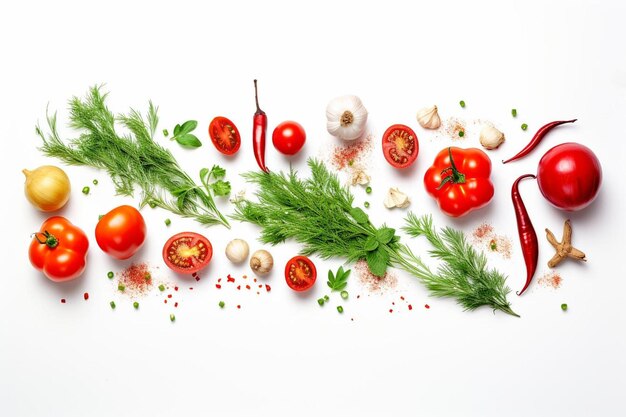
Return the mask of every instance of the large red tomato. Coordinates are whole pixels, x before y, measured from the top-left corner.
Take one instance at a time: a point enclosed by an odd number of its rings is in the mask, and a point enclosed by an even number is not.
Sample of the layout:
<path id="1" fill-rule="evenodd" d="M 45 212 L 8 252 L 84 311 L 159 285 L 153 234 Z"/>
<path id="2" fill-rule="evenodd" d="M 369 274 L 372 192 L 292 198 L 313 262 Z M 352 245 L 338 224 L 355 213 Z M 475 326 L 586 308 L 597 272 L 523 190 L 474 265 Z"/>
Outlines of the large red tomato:
<path id="1" fill-rule="evenodd" d="M 565 143 L 556 146 L 549 150 L 541 159 L 539 163 L 537 177 L 539 188 L 544 197 L 554 206 L 560 209 L 568 211 L 576 211 L 587 207 L 597 196 L 602 179 L 602 170 L 599 160 L 591 150 L 583 145 L 575 143 Z"/>
<path id="2" fill-rule="evenodd" d="M 84 232 L 63 217 L 55 216 L 46 220 L 42 225 L 39 232 L 34 234 L 29 250 L 29 258 L 33 266 L 44 273 L 46 277 L 53 281 L 58 282 L 71 280 L 81 275 L 85 268 L 89 242 Z"/>
<path id="3" fill-rule="evenodd" d="M 436 199 L 439 206 L 443 213 L 453 217 L 458 217 L 464 215 L 473 210 L 481 208 L 487 205 L 494 195 L 494 187 L 490 179 L 491 169 L 491 160 L 482 150 L 475 148 L 464 149 L 455 147 L 449 147 L 439 152 L 435 159 L 433 164 L 425 173 L 424 182 L 427 192 Z"/>
<path id="4" fill-rule="evenodd" d="M 144 243 L 146 235 L 146 225 L 144 219 L 138 210 L 128 205 L 123 205 L 112 210 L 101 218 L 98 223 L 95 230 L 96 241 L 102 250 L 109 255 L 117 259 L 123 260 L 131 257 L 141 248 Z"/>

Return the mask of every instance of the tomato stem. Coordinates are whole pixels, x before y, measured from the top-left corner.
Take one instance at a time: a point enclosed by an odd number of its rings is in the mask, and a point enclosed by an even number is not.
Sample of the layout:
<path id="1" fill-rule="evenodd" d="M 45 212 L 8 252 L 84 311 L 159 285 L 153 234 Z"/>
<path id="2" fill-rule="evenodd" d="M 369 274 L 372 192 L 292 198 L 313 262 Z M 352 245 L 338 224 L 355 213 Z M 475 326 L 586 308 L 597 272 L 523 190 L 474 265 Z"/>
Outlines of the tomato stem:
<path id="1" fill-rule="evenodd" d="M 441 173 L 440 175 L 449 174 L 443 178 L 440 184 L 437 188 L 439 191 L 446 183 L 450 182 L 453 184 L 464 184 L 466 181 L 465 175 L 463 173 L 459 172 L 455 164 L 451 151 L 451 147 L 449 147 L 448 150 L 450 161 L 451 166 L 445 169 Z"/>
<path id="2" fill-rule="evenodd" d="M 45 232 L 41 232 L 33 233 L 31 236 L 35 238 L 40 244 L 45 244 L 50 248 L 54 248 L 58 246 L 59 242 L 57 238 L 49 233 L 48 231 L 43 231 Z M 45 239 L 41 240 L 39 235 L 43 235 L 44 238 Z"/>

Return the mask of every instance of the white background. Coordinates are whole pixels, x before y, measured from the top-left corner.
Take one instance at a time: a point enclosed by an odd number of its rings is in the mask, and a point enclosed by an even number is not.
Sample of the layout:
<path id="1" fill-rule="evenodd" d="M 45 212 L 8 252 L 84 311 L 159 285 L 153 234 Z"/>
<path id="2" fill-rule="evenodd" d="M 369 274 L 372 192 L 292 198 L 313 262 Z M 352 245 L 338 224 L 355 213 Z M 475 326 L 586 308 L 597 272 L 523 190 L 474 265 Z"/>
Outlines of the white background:
<path id="1" fill-rule="evenodd" d="M 623 159 L 626 102 L 625 3 L 616 1 L 502 2 L 432 1 L 409 7 L 389 0 L 370 7 L 362 2 L 227 2 L 196 4 L 184 2 L 22 2 L 2 6 L 0 104 L 4 149 L 1 154 L 4 191 L 0 301 L 0 414 L 7 416 L 160 415 L 304 415 L 552 416 L 625 415 L 625 306 Z M 331 305 L 320 309 L 314 300 L 327 293 L 323 276 L 341 262 L 315 260 L 322 277 L 309 295 L 297 295 L 285 286 L 281 268 L 299 249 L 293 242 L 273 249 L 277 266 L 268 279 L 273 292 L 255 295 L 215 289 L 215 279 L 230 272 L 240 276 L 246 269 L 233 267 L 222 254 L 227 240 L 242 236 L 256 249 L 257 228 L 233 222 L 232 231 L 221 227 L 206 229 L 158 210 L 143 210 L 150 231 L 147 244 L 137 257 L 159 267 L 162 278 L 181 287 L 178 310 L 163 304 L 161 294 L 142 297 L 140 311 L 133 311 L 130 298 L 118 295 L 105 273 L 128 265 L 110 260 L 98 249 L 92 234 L 99 213 L 134 200 L 116 197 L 105 173 L 68 166 L 73 186 L 72 199 L 63 214 L 86 231 L 91 241 L 88 270 L 82 278 L 68 285 L 53 284 L 31 268 L 26 254 L 30 235 L 46 217 L 32 208 L 23 196 L 23 169 L 53 162 L 39 154 L 33 125 L 44 120 L 46 104 L 58 111 L 64 137 L 74 134 L 65 125 L 67 100 L 97 83 L 106 83 L 113 111 L 125 111 L 129 106 L 144 109 L 149 98 L 160 105 L 161 127 L 196 118 L 204 147 L 190 152 L 168 144 L 190 174 L 216 162 L 225 166 L 236 191 L 244 186 L 237 174 L 256 167 L 250 144 L 253 104 L 253 78 L 259 78 L 261 103 L 269 118 L 269 130 L 289 118 L 303 123 L 309 136 L 303 154 L 290 162 L 306 174 L 305 157 L 323 154 L 322 148 L 336 143 L 325 131 L 325 105 L 340 94 L 359 94 L 370 113 L 370 128 L 377 138 L 392 123 L 410 124 L 420 137 L 421 151 L 415 167 L 402 175 L 386 165 L 377 146 L 373 155 L 373 195 L 367 198 L 361 188 L 353 190 L 359 203 L 370 199 L 373 222 L 401 226 L 401 215 L 390 216 L 381 205 L 387 187 L 394 184 L 410 194 L 416 213 L 433 213 L 437 226 L 451 225 L 469 232 L 486 220 L 515 243 L 511 261 L 490 254 L 490 263 L 509 275 L 508 284 L 517 291 L 526 277 L 509 196 L 512 179 L 535 169 L 540 156 L 551 147 L 566 140 L 583 143 L 594 149 L 604 168 L 604 182 L 598 200 L 586 210 L 572 215 L 575 245 L 587 252 L 588 264 L 566 261 L 558 270 L 565 279 L 558 291 L 535 284 L 523 297 L 509 296 L 521 320 L 485 309 L 465 313 L 451 300 L 430 299 L 417 281 L 400 271 L 396 290 L 371 297 L 353 278 L 343 316 Z M 443 116 L 490 119 L 507 134 L 507 142 L 493 156 L 496 194 L 489 207 L 458 221 L 444 217 L 423 190 L 422 175 L 436 153 L 450 143 L 416 126 L 416 109 L 436 102 Z M 182 230 L 199 230 L 212 240 L 217 254 L 200 283 L 167 274 L 159 253 L 167 236 Z M 567 214 L 551 208 L 531 181 L 522 184 L 522 192 L 540 238 L 540 265 L 535 279 L 545 273 L 552 250 L 542 235 L 547 226 L 559 236 Z M 226 161 L 210 144 L 205 128 L 215 115 L 226 115 L 240 127 L 244 143 L 237 157 Z M 528 158 L 503 167 L 498 161 L 520 149 L 543 122 L 578 117 L 577 124 L 556 129 Z M 386 310 L 402 294 L 411 300 L 415 309 L 389 314 Z M 268 144 L 268 165 L 277 171 L 290 164 Z M 79 191 L 95 177 L 101 182 L 87 198 Z M 469 130 L 465 146 L 478 146 L 478 132 Z M 512 106 L 520 111 L 517 120 L 510 117 Z M 412 247 L 425 248 L 422 241 L 410 240 Z M 221 298 L 228 303 L 224 311 L 216 307 Z M 118 302 L 117 311 L 109 310 L 110 299 Z M 468 102 L 465 111 L 457 106 L 460 98 Z M 169 323 L 169 312 L 176 312 L 177 322 Z M 518 127 L 523 121 L 531 127 L 524 133 Z M 562 302 L 570 304 L 566 314 L 559 309 Z M 172 216 L 169 229 L 162 222 Z"/>

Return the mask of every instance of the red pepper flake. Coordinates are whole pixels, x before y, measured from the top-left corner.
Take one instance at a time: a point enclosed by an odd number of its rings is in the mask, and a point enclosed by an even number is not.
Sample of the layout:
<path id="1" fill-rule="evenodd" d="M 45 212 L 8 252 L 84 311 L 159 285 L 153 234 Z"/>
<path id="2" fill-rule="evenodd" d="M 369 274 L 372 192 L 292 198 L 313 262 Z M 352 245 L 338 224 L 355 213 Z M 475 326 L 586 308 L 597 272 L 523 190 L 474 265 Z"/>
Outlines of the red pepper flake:
<path id="1" fill-rule="evenodd" d="M 168 300 L 166 299 L 164 299 L 164 303 L 167 304 Z"/>
<path id="2" fill-rule="evenodd" d="M 247 275 L 245 275 L 241 276 L 245 279 L 247 278 Z"/>
<path id="3" fill-rule="evenodd" d="M 195 279 L 197 282 L 200 281 L 200 277 L 198 276 L 196 276 Z"/>
<path id="4" fill-rule="evenodd" d="M 358 296 L 357 294 L 357 299 L 361 298 L 360 297 L 360 293 Z"/>
<path id="5" fill-rule="evenodd" d="M 233 283 L 235 282 L 235 278 L 231 277 L 230 274 L 227 277 L 227 282 L 231 282 Z"/>
<path id="6" fill-rule="evenodd" d="M 85 292 L 84 295 L 84 300 L 88 300 L 89 298 L 89 293 Z"/>
<path id="7" fill-rule="evenodd" d="M 178 307 L 178 302 L 175 302 L 174 307 Z"/>
<path id="8" fill-rule="evenodd" d="M 218 283 L 222 281 L 222 278 L 218 278 L 218 282 L 217 280 Z"/>
<path id="9" fill-rule="evenodd" d="M 267 292 L 270 292 L 271 290 L 271 289 L 270 285 L 266 284 L 265 287 Z"/>
<path id="10" fill-rule="evenodd" d="M 221 289 L 221 285 L 220 284 L 216 284 L 216 288 L 219 289 Z"/>
<path id="11" fill-rule="evenodd" d="M 413 308 L 411 304 L 408 305 L 408 310 L 412 310 Z"/>
<path id="12" fill-rule="evenodd" d="M 395 305 L 395 302 L 392 302 L 392 305 Z"/>
<path id="13" fill-rule="evenodd" d="M 259 283 L 258 288 L 262 288 L 263 286 L 264 285 L 260 284 Z"/>
<path id="14" fill-rule="evenodd" d="M 167 296 L 168 298 L 172 298 L 172 294 L 168 294 Z"/>
<path id="15" fill-rule="evenodd" d="M 260 295 L 260 292 L 257 291 L 256 294 L 259 295 Z"/>
<path id="16" fill-rule="evenodd" d="M 425 308 L 428 309 L 430 309 L 430 306 L 427 304 L 425 304 Z"/>
<path id="17" fill-rule="evenodd" d="M 63 298 L 59 301 L 63 304 L 67 303 L 66 302 L 66 299 Z"/>
<path id="18" fill-rule="evenodd" d="M 366 138 L 353 141 L 349 144 L 337 146 L 332 150 L 331 158 L 332 162 L 336 169 L 341 170 L 347 167 L 351 167 L 358 162 L 362 162 L 371 150 L 371 137 L 367 136 Z"/>
<path id="19" fill-rule="evenodd" d="M 404 296 L 400 296 L 400 299 L 404 301 L 405 300 Z"/>
<path id="20" fill-rule="evenodd" d="M 176 285 L 174 288 L 175 291 L 178 291 L 179 289 Z"/>
<path id="21" fill-rule="evenodd" d="M 189 287 L 189 290 L 193 290 L 193 287 Z"/>
<path id="22" fill-rule="evenodd" d="M 389 309 L 389 313 L 393 313 L 393 309 Z"/>
<path id="23" fill-rule="evenodd" d="M 240 309 L 241 307 L 241 305 L 237 305 L 237 308 Z"/>
<path id="24" fill-rule="evenodd" d="M 195 277 L 198 276 L 197 272 L 193 272 L 191 275 L 193 276 L 191 277 Z"/>
<path id="25" fill-rule="evenodd" d="M 240 284 L 238 287 L 237 285 L 237 290 L 240 290 L 241 288 Z"/>
<path id="26" fill-rule="evenodd" d="M 254 278 L 254 282 L 256 283 L 257 282 L 257 278 Z"/>
<path id="27" fill-rule="evenodd" d="M 250 290 L 251 289 L 250 285 L 246 285 L 246 289 Z"/>
<path id="28" fill-rule="evenodd" d="M 550 272 L 545 274 L 538 280 L 538 284 L 545 287 L 549 287 L 557 290 L 561 286 L 563 279 L 558 273 L 554 272 Z"/>

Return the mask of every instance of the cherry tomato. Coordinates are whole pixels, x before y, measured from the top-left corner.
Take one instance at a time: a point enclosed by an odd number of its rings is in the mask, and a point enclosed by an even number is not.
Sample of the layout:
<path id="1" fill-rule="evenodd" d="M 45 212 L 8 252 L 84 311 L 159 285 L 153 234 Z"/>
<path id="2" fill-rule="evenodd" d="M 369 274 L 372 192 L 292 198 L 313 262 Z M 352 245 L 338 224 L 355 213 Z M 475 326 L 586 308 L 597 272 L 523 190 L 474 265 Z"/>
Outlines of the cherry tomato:
<path id="1" fill-rule="evenodd" d="M 311 288 L 314 284 L 317 276 L 317 272 L 314 264 L 308 257 L 302 256 L 296 256 L 288 261 L 285 268 L 285 278 L 287 283 L 290 288 L 296 291 L 305 291 Z"/>
<path id="2" fill-rule="evenodd" d="M 46 277 L 55 282 L 69 281 L 76 278 L 82 274 L 86 265 L 86 259 L 89 243 L 85 233 L 79 228 L 75 226 L 65 218 L 59 216 L 55 216 L 46 220 L 42 225 L 39 232 L 34 234 L 29 250 L 29 258 L 33 267 L 43 272 Z"/>
<path id="3" fill-rule="evenodd" d="M 597 196 L 602 179 L 602 171 L 600 163 L 595 154 L 588 147 L 575 143 L 565 143 L 556 146 L 549 150 L 541 159 L 538 166 L 537 179 L 540 191 L 551 204 L 557 208 L 568 211 L 576 211 L 587 207 Z"/>
<path id="4" fill-rule="evenodd" d="M 491 162 L 487 154 L 476 148 L 463 149 L 455 147 L 442 149 L 435 158 L 433 165 L 425 172 L 424 181 L 426 190 L 437 202 L 442 212 L 453 217 L 458 217 L 464 215 L 473 210 L 481 208 L 487 205 L 494 195 L 494 186 L 490 179 L 491 169 Z"/>
<path id="5" fill-rule="evenodd" d="M 162 253 L 164 261 L 169 268 L 177 273 L 190 274 L 200 271 L 208 265 L 212 257 L 213 251 L 210 241 L 205 237 L 197 233 L 191 232 L 182 232 L 173 236 L 165 243 Z"/>
<path id="6" fill-rule="evenodd" d="M 111 257 L 122 260 L 130 258 L 143 246 L 146 236 L 146 225 L 142 216 L 138 210 L 133 207 L 127 205 L 123 205 L 112 210 L 103 216 L 99 221 L 96 226 L 95 232 L 96 240 L 100 248 Z"/>
<path id="7" fill-rule="evenodd" d="M 238 130 L 234 123 L 227 118 L 218 116 L 211 121 L 208 131 L 212 141 L 217 150 L 223 154 L 228 155 L 233 155 L 239 150 L 241 142 L 240 135 Z"/>
<path id="8" fill-rule="evenodd" d="M 389 127 L 384 133 L 382 141 L 383 151 L 386 161 L 394 167 L 402 169 L 408 167 L 414 163 L 419 153 L 419 144 L 418 139 L 414 131 L 408 126 L 400 124 L 396 124 Z"/>
<path id="9" fill-rule="evenodd" d="M 299 152 L 305 144 L 306 138 L 306 134 L 304 128 L 299 123 L 292 121 L 286 121 L 279 124 L 274 130 L 272 136 L 273 145 L 278 151 L 286 155 L 293 155 Z"/>

